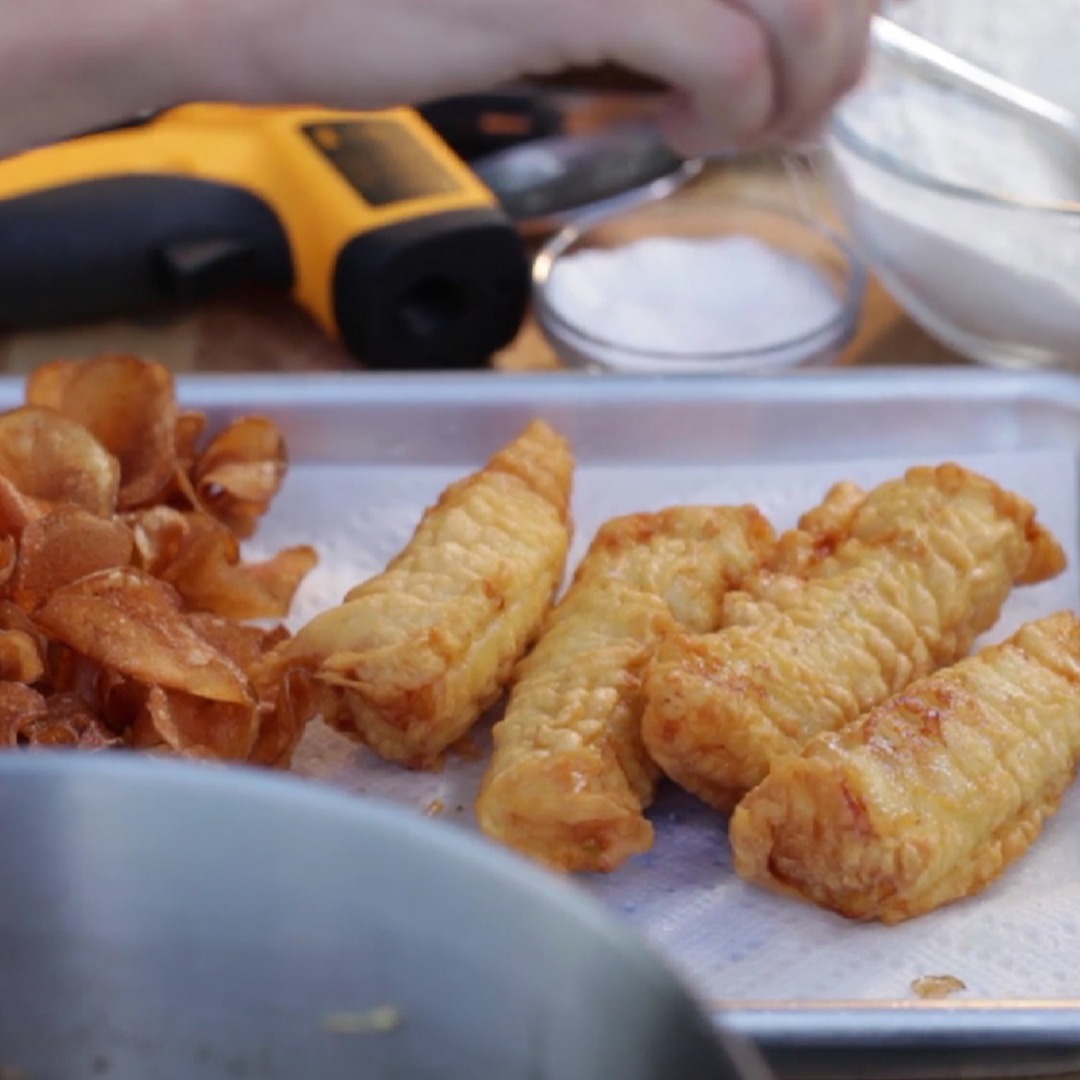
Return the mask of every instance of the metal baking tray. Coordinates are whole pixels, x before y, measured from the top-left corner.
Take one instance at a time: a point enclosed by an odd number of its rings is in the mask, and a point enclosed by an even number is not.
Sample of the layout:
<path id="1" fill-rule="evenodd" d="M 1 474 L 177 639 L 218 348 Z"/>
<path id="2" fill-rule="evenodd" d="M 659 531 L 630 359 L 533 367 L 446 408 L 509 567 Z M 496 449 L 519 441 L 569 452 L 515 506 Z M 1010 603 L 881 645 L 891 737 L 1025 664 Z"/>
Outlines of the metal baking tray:
<path id="1" fill-rule="evenodd" d="M 828 478 L 872 480 L 908 465 L 953 460 L 985 464 L 1031 499 L 1080 562 L 1080 381 L 1068 375 L 961 369 L 797 373 L 779 378 L 666 378 L 541 374 L 200 376 L 181 380 L 181 399 L 217 421 L 258 411 L 279 423 L 289 442 L 291 469 L 285 488 L 254 543 L 253 552 L 299 542 L 315 543 L 324 558 L 301 599 L 297 620 L 337 600 L 354 581 L 381 568 L 444 482 L 474 468 L 535 416 L 542 416 L 571 438 L 579 463 L 575 508 L 578 554 L 603 516 L 685 501 L 759 501 L 767 511 L 811 506 Z M 683 796 L 668 795 L 657 804 L 658 848 L 687 825 L 693 842 L 675 858 L 651 855 L 605 879 L 582 878 L 581 885 L 642 930 L 728 1026 L 758 1042 L 781 1078 L 1033 1077 L 1080 1069 L 1080 935 L 1080 839 L 1070 839 L 1070 823 L 1080 823 L 1080 789 L 1076 790 L 1027 858 L 1005 873 L 1006 888 L 951 907 L 950 951 L 939 946 L 937 913 L 896 928 L 862 927 L 735 882 L 723 855 L 723 829 Z M 324 728 L 305 737 L 295 764 L 300 774 L 430 812 L 437 802 L 448 828 L 473 828 L 469 801 L 483 762 L 457 762 L 435 776 L 395 771 Z M 1076 567 L 1006 610 L 1012 623 L 1080 600 Z M 936 961 L 976 973 L 967 993 L 942 1001 L 922 1001 L 910 989 L 916 976 L 946 973 L 933 967 Z M 0 379 L 0 407 L 19 402 L 21 382 Z M 842 976 L 808 994 L 799 991 L 832 964 Z M 1059 917 L 1073 897 L 1077 918 Z M 744 975 L 749 953 L 759 975 Z M 898 954 L 916 965 L 898 969 Z"/>

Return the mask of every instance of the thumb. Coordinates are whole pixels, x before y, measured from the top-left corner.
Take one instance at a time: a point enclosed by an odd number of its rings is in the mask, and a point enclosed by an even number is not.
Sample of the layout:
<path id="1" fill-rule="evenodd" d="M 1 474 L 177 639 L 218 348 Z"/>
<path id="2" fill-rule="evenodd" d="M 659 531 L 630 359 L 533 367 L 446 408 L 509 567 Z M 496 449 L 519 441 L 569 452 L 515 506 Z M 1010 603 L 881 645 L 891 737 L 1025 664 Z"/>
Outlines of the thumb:
<path id="1" fill-rule="evenodd" d="M 672 86 L 672 101 L 661 122 L 674 148 L 688 154 L 728 150 L 751 144 L 765 132 L 773 116 L 776 90 L 767 36 L 758 23 L 730 4 L 716 0 L 631 0 L 622 4 L 589 4 L 583 15 L 595 23 L 585 30 L 584 41 L 592 41 L 590 61 L 611 60 Z M 612 18 L 616 6 L 623 18 Z"/>

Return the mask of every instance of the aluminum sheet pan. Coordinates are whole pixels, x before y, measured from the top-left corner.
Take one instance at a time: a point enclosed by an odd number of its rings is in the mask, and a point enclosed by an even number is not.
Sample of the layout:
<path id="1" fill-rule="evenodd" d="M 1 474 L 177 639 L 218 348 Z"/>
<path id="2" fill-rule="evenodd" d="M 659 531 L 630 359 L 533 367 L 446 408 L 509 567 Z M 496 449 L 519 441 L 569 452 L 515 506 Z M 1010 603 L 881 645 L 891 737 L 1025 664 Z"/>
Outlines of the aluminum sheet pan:
<path id="1" fill-rule="evenodd" d="M 572 440 L 579 462 L 574 508 L 577 528 L 571 566 L 604 518 L 620 513 L 689 501 L 756 502 L 783 528 L 841 477 L 872 484 L 914 464 L 957 460 L 981 469 L 1030 498 L 1080 565 L 1080 382 L 1066 375 L 1010 374 L 971 369 L 913 370 L 811 373 L 773 379 L 631 378 L 574 375 L 320 376 L 227 376 L 192 378 L 180 384 L 184 403 L 209 411 L 214 422 L 251 411 L 270 415 L 287 434 L 292 464 L 286 487 L 250 548 L 254 554 L 298 541 L 316 543 L 323 560 L 299 595 L 294 624 L 337 600 L 354 582 L 378 570 L 408 536 L 422 509 L 448 481 L 476 467 L 534 416 L 545 417 Z M 1080 785 L 1031 852 L 984 895 L 894 928 L 860 925 L 744 885 L 731 873 L 723 820 L 678 792 L 665 792 L 656 805 L 657 849 L 612 875 L 580 878 L 580 884 L 648 937 L 727 1024 L 758 1042 L 784 1077 L 1034 1076 L 1080 1066 Z M 303 740 L 294 765 L 302 775 L 426 811 L 438 800 L 446 828 L 475 828 L 470 803 L 484 762 L 453 761 L 434 777 L 394 770 L 317 723 Z M 1080 603 L 1080 576 L 1073 565 L 1058 581 L 1015 593 L 989 638 L 1000 637 L 1024 620 Z M 946 1001 L 919 1001 L 912 981 L 938 973 L 961 977 L 969 989 Z M 0 406 L 18 401 L 20 383 L 0 381 Z"/>

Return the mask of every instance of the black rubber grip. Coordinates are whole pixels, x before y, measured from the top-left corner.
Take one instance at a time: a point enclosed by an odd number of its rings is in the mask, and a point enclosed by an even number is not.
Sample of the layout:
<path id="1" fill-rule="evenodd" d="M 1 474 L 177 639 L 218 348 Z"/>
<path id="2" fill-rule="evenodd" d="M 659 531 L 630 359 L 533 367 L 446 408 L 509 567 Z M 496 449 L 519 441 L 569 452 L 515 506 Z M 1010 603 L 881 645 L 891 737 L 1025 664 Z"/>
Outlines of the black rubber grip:
<path id="1" fill-rule="evenodd" d="M 151 175 L 125 175 L 72 184 L 0 201 L 0 324 L 13 328 L 33 328 L 130 314 L 182 301 L 197 300 L 231 284 L 259 283 L 282 289 L 292 288 L 294 273 L 288 239 L 274 211 L 254 194 L 241 188 L 187 177 Z"/>
<path id="2" fill-rule="evenodd" d="M 348 241 L 338 257 L 333 280 L 336 318 L 345 346 L 367 366 L 382 369 L 450 369 L 483 366 L 493 353 L 510 342 L 522 324 L 530 295 L 529 263 L 524 245 L 510 219 L 501 210 L 476 208 L 409 219 L 367 232 Z"/>

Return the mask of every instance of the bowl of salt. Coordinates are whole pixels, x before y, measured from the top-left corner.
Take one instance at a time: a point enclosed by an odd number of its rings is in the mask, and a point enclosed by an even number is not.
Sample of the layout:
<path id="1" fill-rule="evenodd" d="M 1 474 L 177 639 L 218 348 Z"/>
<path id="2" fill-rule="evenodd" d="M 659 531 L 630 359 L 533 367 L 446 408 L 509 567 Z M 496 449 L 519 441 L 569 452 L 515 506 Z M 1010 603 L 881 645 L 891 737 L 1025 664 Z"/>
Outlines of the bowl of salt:
<path id="1" fill-rule="evenodd" d="M 845 241 L 820 221 L 780 205 L 737 198 L 721 202 L 672 198 L 577 221 L 551 237 L 537 254 L 533 267 L 534 307 L 538 324 L 565 365 L 592 371 L 651 374 L 765 373 L 833 363 L 856 330 L 866 285 L 866 272 Z"/>

